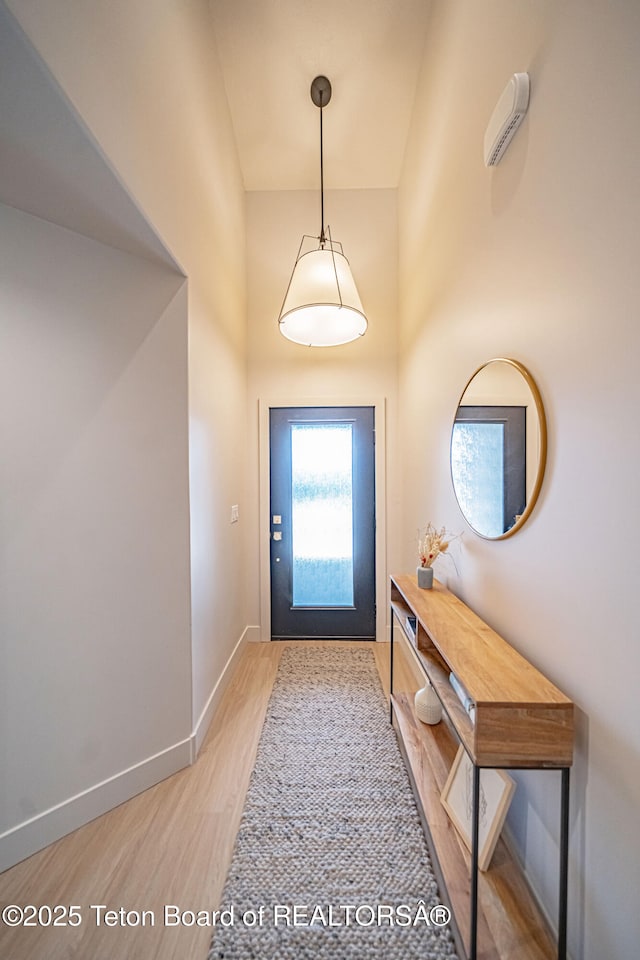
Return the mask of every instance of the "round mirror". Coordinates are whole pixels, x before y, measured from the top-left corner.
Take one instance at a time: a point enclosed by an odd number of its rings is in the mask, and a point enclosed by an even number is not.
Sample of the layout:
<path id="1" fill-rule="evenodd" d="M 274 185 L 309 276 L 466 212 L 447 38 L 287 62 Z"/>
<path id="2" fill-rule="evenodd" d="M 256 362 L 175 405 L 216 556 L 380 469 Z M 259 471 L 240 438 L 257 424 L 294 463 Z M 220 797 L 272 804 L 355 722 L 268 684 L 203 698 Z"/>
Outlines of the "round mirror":
<path id="1" fill-rule="evenodd" d="M 451 444 L 451 470 L 455 495 L 465 519 L 476 533 L 487 539 L 504 539 L 519 530 L 533 510 L 542 482 L 546 460 L 546 425 L 542 401 L 534 380 L 523 365 L 511 359 L 493 359 L 482 365 L 469 380 L 460 399 L 452 429 Z"/>

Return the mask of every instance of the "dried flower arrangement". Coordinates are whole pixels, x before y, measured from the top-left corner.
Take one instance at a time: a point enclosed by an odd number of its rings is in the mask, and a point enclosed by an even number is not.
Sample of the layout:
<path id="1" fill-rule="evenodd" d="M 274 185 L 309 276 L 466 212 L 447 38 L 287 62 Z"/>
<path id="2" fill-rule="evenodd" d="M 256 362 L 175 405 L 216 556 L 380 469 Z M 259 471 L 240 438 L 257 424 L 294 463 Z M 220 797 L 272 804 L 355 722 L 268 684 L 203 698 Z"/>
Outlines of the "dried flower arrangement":
<path id="1" fill-rule="evenodd" d="M 433 564 L 440 554 L 446 553 L 450 544 L 455 537 L 447 533 L 445 526 L 438 530 L 429 522 L 422 537 L 418 536 L 418 557 L 420 565 L 425 568 L 430 568 Z"/>

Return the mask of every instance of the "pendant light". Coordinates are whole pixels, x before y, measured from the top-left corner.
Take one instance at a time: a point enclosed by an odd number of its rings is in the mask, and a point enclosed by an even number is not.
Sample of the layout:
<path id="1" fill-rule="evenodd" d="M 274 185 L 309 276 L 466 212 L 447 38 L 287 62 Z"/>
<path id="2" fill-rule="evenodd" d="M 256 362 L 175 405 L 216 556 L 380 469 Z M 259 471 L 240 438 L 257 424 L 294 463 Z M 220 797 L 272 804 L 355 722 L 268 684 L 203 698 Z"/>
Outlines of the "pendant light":
<path id="1" fill-rule="evenodd" d="M 279 316 L 279 330 L 287 339 L 303 345 L 320 347 L 342 345 L 363 336 L 367 328 L 367 321 L 347 259 L 344 255 L 341 243 L 332 239 L 329 225 L 325 231 L 324 214 L 323 148 L 323 109 L 331 99 L 331 84 L 325 76 L 317 76 L 311 86 L 311 99 L 320 110 L 320 174 L 321 196 L 321 228 L 319 237 L 303 235 Z M 303 252 L 305 241 L 314 241 L 313 249 Z"/>

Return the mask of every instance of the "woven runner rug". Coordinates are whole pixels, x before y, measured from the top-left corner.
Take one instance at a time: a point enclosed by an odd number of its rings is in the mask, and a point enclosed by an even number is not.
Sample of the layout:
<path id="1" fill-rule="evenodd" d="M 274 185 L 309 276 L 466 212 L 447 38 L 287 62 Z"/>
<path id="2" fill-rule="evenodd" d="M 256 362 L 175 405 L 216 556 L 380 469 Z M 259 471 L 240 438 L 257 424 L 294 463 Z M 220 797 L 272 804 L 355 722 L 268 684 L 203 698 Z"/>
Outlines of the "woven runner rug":
<path id="1" fill-rule="evenodd" d="M 457 957 L 452 932 L 441 900 L 405 767 L 388 716 L 388 711 L 371 649 L 329 646 L 285 647 L 269 705 L 238 835 L 209 954 L 209 960 L 433 960 Z"/>

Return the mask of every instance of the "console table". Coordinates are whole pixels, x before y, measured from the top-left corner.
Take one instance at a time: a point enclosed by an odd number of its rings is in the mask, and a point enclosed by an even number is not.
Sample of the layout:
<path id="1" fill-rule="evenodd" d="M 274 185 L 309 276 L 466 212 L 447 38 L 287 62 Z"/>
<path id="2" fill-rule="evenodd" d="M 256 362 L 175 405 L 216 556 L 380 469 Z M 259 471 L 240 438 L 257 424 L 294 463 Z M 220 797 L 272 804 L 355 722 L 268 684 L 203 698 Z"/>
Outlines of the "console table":
<path id="1" fill-rule="evenodd" d="M 469 960 L 546 960 L 566 958 L 569 815 L 569 776 L 574 744 L 573 703 L 540 672 L 437 580 L 431 590 L 419 589 L 414 575 L 391 576 L 390 718 L 395 727 L 441 882 L 446 889 Z M 561 782 L 559 912 L 556 945 L 517 862 L 502 839 L 498 843 L 489 870 L 478 874 L 480 777 L 481 768 L 560 770 Z M 459 742 L 463 745 L 472 765 L 471 859 L 440 802 L 440 795 Z M 430 727 L 415 719 L 412 691 L 398 682 L 400 655 L 404 671 L 431 682 L 442 705 L 445 721 Z M 473 703 L 473 719 L 449 683 L 453 672 Z M 415 633 L 407 626 L 408 618 L 415 618 Z"/>

